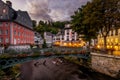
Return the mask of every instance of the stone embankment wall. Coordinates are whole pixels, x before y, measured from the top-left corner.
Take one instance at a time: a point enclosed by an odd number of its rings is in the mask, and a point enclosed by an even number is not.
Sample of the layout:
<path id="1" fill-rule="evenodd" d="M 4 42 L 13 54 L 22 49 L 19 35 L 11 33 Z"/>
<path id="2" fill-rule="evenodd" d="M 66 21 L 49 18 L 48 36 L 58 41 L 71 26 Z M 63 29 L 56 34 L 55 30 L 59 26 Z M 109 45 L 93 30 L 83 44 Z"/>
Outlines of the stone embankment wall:
<path id="1" fill-rule="evenodd" d="M 120 56 L 109 55 L 105 54 L 91 53 L 91 65 L 92 69 L 104 74 L 117 78 L 120 78 Z"/>

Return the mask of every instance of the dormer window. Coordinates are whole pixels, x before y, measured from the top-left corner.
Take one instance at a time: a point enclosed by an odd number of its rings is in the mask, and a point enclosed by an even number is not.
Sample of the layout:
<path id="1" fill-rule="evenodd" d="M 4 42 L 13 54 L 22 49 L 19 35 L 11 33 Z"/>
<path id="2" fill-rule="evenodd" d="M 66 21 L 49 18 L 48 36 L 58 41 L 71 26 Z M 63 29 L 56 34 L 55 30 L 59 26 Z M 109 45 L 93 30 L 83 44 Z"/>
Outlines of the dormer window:
<path id="1" fill-rule="evenodd" d="M 3 9 L 3 13 L 6 13 L 6 9 Z"/>

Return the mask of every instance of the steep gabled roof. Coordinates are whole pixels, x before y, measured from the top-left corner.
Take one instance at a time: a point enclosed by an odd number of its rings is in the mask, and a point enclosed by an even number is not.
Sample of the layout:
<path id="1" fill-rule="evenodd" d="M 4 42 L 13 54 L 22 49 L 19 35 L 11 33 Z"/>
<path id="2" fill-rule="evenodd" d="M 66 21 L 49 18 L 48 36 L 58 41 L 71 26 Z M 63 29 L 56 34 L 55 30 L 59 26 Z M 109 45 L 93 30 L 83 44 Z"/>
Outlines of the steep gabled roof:
<path id="1" fill-rule="evenodd" d="M 8 21 L 12 19 L 14 17 L 15 11 L 12 7 L 8 6 L 7 4 L 0 0 L 0 21 Z"/>
<path id="2" fill-rule="evenodd" d="M 17 11 L 17 17 L 15 21 L 16 22 L 21 24 L 27 27 L 32 29 L 32 23 L 31 19 L 28 14 L 27 11 L 19 11 L 21 10 Z"/>
<path id="3" fill-rule="evenodd" d="M 24 26 L 28 28 L 33 29 L 32 24 L 32 22 L 30 17 L 28 13 L 26 12 L 28 11 L 19 11 L 21 10 L 16 11 L 11 7 L 2 1 L 0 0 L 0 21 L 12 21 Z M 5 9 L 5 14 L 4 12 Z"/>

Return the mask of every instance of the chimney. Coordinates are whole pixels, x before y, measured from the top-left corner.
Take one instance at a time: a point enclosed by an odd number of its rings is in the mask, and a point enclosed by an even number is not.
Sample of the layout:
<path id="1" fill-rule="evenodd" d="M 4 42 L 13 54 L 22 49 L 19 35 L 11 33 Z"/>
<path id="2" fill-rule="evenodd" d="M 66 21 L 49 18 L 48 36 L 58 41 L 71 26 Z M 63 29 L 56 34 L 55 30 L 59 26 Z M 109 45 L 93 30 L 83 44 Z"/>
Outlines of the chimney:
<path id="1" fill-rule="evenodd" d="M 12 7 L 12 5 L 11 1 L 6 1 L 6 4 L 10 7 Z"/>

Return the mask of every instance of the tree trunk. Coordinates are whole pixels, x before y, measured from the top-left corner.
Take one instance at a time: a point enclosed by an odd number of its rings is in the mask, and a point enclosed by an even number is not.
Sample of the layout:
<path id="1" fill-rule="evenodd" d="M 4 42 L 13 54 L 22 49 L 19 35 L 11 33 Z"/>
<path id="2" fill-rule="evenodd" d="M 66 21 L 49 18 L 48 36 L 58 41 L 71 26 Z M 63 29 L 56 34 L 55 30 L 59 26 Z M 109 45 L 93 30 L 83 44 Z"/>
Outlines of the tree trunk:
<path id="1" fill-rule="evenodd" d="M 106 51 L 107 47 L 107 42 L 106 38 L 107 36 L 102 37 L 104 38 L 104 48 Z"/>
<path id="2" fill-rule="evenodd" d="M 89 40 L 89 47 L 91 44 L 91 40 Z"/>
<path id="3" fill-rule="evenodd" d="M 91 45 L 91 40 L 89 40 L 89 48 L 88 46 L 89 50 Z"/>

